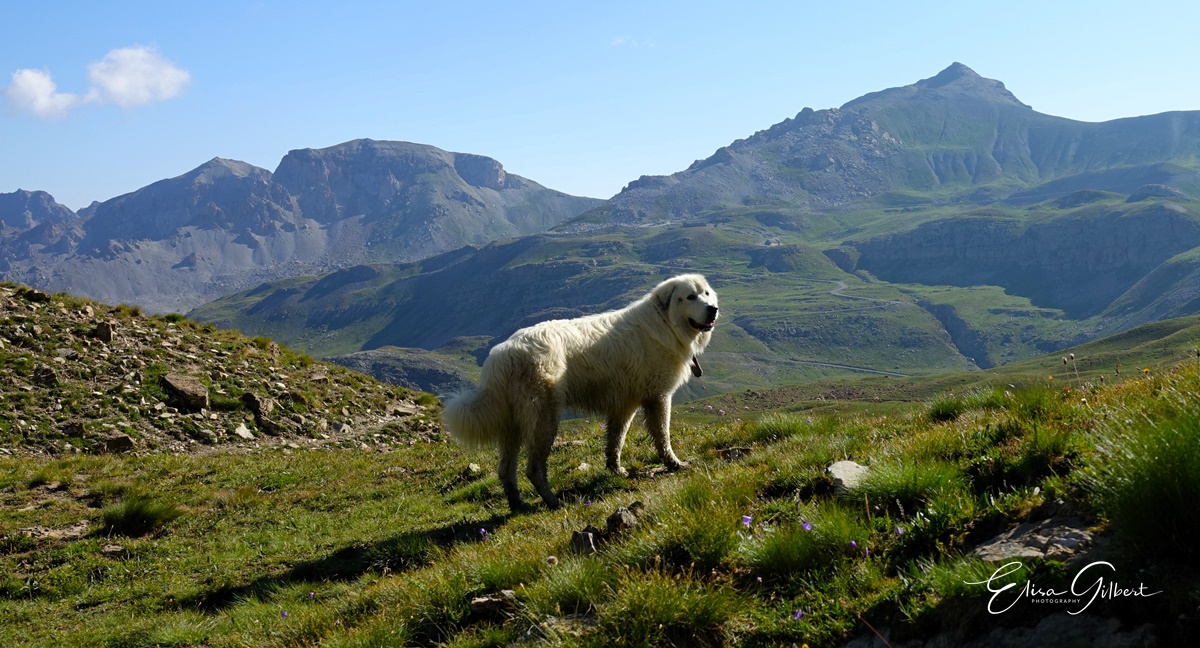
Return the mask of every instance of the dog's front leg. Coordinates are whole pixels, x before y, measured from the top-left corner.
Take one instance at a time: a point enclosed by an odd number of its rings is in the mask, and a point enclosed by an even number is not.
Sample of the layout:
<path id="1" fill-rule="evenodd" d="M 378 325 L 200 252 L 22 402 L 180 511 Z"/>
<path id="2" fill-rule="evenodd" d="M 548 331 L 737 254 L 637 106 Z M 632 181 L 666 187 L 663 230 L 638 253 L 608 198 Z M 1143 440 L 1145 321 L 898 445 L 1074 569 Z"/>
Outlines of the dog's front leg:
<path id="1" fill-rule="evenodd" d="M 607 469 L 620 476 L 627 476 L 628 471 L 621 466 L 621 456 L 623 445 L 636 410 L 631 411 L 617 415 L 609 415 L 606 425 L 607 432 L 606 436 L 607 446 L 606 451 Z"/>
<path id="2" fill-rule="evenodd" d="M 679 459 L 673 451 L 671 444 L 670 431 L 671 399 L 669 395 L 650 399 L 643 403 L 643 409 L 648 430 L 654 442 L 661 461 L 670 470 L 676 470 L 688 468 L 689 464 Z"/>

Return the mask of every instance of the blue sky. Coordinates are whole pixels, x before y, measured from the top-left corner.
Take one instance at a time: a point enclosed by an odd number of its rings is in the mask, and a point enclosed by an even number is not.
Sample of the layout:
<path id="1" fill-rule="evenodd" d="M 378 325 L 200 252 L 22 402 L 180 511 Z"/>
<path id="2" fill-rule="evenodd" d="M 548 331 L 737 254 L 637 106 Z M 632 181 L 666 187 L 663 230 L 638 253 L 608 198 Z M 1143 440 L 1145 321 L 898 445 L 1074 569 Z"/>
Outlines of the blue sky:
<path id="1" fill-rule="evenodd" d="M 928 78 L 956 60 L 1004 83 L 1018 98 L 1042 112 L 1091 122 L 1175 110 L 1200 110 L 1199 3 L 906 2 L 457 2 L 347 2 L 81 2 L 5 3 L 0 51 L 0 192 L 41 188 L 74 210 L 185 172 L 216 156 L 238 159 L 272 170 L 290 149 L 329 146 L 355 138 L 410 141 L 495 157 L 510 171 L 567 193 L 607 198 L 641 175 L 674 173 L 722 146 L 794 115 L 802 109 L 836 107 L 864 93 Z"/>

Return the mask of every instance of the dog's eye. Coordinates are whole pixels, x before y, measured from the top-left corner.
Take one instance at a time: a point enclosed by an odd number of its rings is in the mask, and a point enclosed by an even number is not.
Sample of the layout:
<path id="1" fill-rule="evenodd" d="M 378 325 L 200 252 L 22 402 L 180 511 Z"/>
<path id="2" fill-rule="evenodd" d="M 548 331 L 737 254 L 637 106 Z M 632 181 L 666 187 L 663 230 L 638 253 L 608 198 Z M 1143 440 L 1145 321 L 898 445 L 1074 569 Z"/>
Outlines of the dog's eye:
<path id="1" fill-rule="evenodd" d="M 687 298 L 689 301 L 693 301 L 697 299 L 697 295 L 696 294 L 692 294 L 687 297 Z"/>

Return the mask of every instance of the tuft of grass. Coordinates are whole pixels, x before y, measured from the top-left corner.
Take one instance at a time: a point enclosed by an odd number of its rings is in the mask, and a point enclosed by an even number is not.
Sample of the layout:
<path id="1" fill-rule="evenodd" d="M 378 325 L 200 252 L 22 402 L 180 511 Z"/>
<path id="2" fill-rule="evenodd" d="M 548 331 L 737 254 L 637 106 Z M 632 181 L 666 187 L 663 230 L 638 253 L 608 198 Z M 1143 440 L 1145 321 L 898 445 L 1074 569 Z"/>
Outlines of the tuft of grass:
<path id="1" fill-rule="evenodd" d="M 891 514 L 903 517 L 907 514 L 912 513 L 939 494 L 959 489 L 964 485 L 965 481 L 961 472 L 955 465 L 939 460 L 909 461 L 892 460 L 870 465 L 870 470 L 861 483 L 847 494 L 848 498 L 862 500 L 864 496 L 871 504 L 883 507 Z"/>
<path id="2" fill-rule="evenodd" d="M 927 407 L 927 415 L 932 422 L 939 422 L 952 421 L 958 418 L 962 413 L 966 411 L 968 406 L 966 401 L 962 398 L 951 394 L 945 394 L 937 397 L 930 401 Z"/>
<path id="3" fill-rule="evenodd" d="M 607 645 L 616 646 L 718 646 L 726 643 L 726 626 L 739 610 L 739 598 L 724 587 L 704 584 L 687 573 L 668 574 L 658 570 L 644 572 L 626 571 L 612 599 L 599 608 L 599 623 Z"/>
<path id="4" fill-rule="evenodd" d="M 596 558 L 568 559 L 546 569 L 544 577 L 528 590 L 528 600 L 530 607 L 544 615 L 554 615 L 591 613 L 611 595 L 617 584 L 617 572 Z"/>
<path id="5" fill-rule="evenodd" d="M 762 416 L 752 427 L 751 440 L 758 442 L 772 442 L 794 437 L 806 437 L 831 433 L 837 429 L 837 419 L 833 417 L 814 417 L 806 415 L 773 412 Z"/>
<path id="6" fill-rule="evenodd" d="M 714 569 L 722 565 L 734 554 L 739 542 L 740 516 L 730 514 L 730 510 L 743 510 L 754 494 L 752 485 L 736 480 L 717 482 L 710 476 L 698 474 L 686 481 L 665 504 L 664 510 L 655 513 L 656 518 L 664 523 L 649 525 L 650 531 L 638 535 L 614 552 L 619 562 L 646 567 L 662 562 L 684 568 Z"/>
<path id="7" fill-rule="evenodd" d="M 869 547 L 870 531 L 861 524 L 857 516 L 836 502 L 828 502 L 815 507 L 811 507 L 777 527 L 767 527 L 741 546 L 740 561 L 763 580 L 788 580 L 829 573 L 851 560 L 864 558 Z"/>
<path id="8" fill-rule="evenodd" d="M 1102 431 L 1097 442 L 1098 456 L 1095 464 L 1086 474 L 1084 481 L 1096 498 L 1101 512 L 1109 518 L 1118 537 L 1141 556 L 1174 565 L 1186 566 L 1194 573 L 1200 557 L 1200 510 L 1196 507 L 1200 499 L 1200 405 L 1156 421 L 1131 419 L 1113 423 Z"/>
<path id="9" fill-rule="evenodd" d="M 139 491 L 126 492 L 120 502 L 105 507 L 102 512 L 102 532 L 135 537 L 145 535 L 154 531 L 182 516 L 184 510 L 175 503 L 152 497 Z"/>

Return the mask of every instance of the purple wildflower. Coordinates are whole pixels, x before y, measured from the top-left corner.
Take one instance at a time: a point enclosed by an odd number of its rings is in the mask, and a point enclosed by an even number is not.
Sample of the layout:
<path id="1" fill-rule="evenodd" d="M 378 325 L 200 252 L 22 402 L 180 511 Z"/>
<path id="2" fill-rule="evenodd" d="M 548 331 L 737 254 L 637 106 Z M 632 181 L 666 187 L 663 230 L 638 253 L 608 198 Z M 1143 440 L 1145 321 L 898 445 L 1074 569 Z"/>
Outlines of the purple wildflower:
<path id="1" fill-rule="evenodd" d="M 281 618 L 286 618 L 289 616 L 287 611 L 285 610 L 286 611 L 281 611 Z"/>
<path id="2" fill-rule="evenodd" d="M 849 543 L 851 549 L 856 549 L 858 545 L 856 541 L 852 540 Z"/>
<path id="3" fill-rule="evenodd" d="M 809 521 L 805 520 L 803 520 L 801 525 L 804 530 L 807 531 L 811 531 L 812 529 L 812 525 Z"/>
<path id="4" fill-rule="evenodd" d="M 898 526 L 896 528 L 896 534 L 899 536 L 904 534 L 904 531 L 902 527 Z"/>
<path id="5" fill-rule="evenodd" d="M 748 528 L 751 526 L 753 520 L 752 516 L 746 515 L 742 515 L 742 521 L 743 525 Z"/>
<path id="6" fill-rule="evenodd" d="M 801 609 L 797 609 L 793 615 L 793 619 L 798 620 L 802 619 L 806 613 Z"/>

